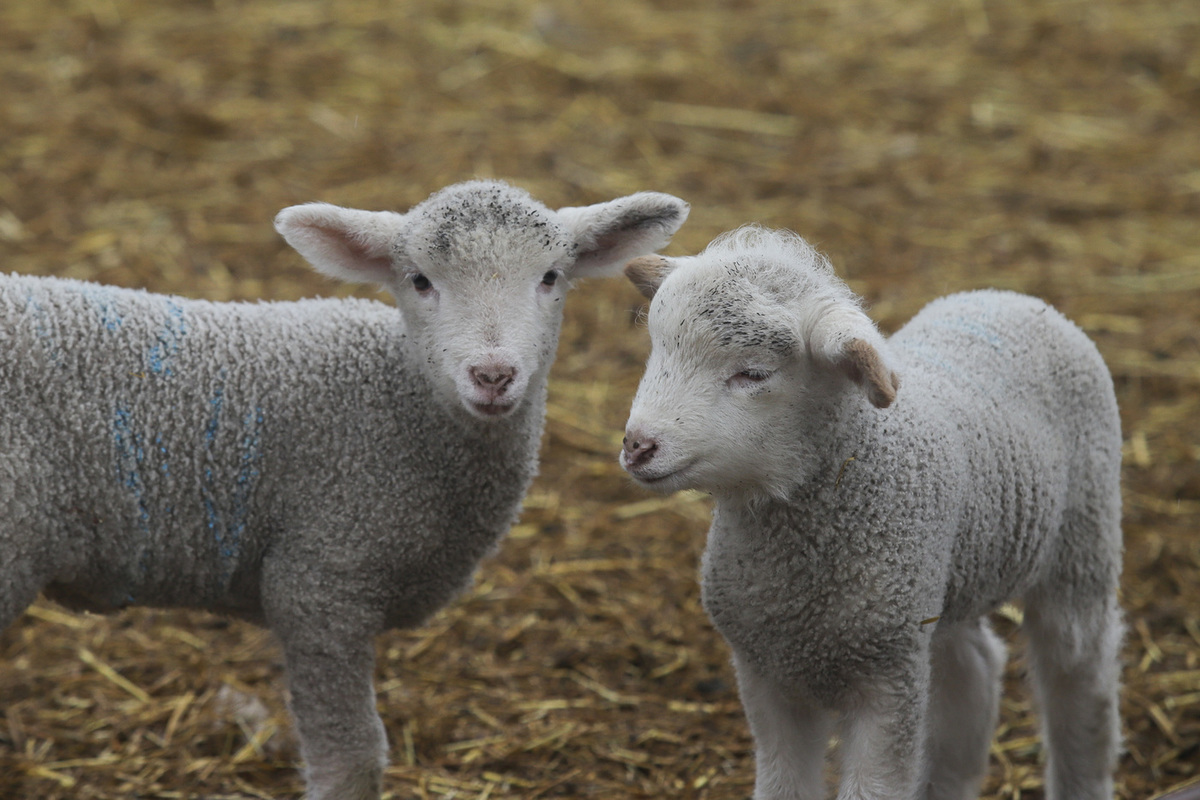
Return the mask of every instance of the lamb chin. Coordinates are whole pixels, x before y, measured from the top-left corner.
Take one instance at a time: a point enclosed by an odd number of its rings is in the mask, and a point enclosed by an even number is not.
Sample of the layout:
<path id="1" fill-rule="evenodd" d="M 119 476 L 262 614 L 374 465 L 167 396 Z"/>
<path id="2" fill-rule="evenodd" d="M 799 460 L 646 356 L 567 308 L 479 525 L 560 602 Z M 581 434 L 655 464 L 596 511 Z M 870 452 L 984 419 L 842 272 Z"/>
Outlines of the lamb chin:
<path id="1" fill-rule="evenodd" d="M 464 404 L 469 412 L 477 418 L 487 420 L 499 420 L 511 415 L 519 405 L 519 401 L 507 404 L 483 403 L 467 399 Z"/>
<path id="2" fill-rule="evenodd" d="M 644 488 L 663 494 L 668 494 L 685 489 L 693 488 L 686 477 L 691 468 L 691 464 L 687 464 L 670 472 L 659 474 L 640 474 L 626 466 L 622 457 L 622 465 L 634 480 Z"/>

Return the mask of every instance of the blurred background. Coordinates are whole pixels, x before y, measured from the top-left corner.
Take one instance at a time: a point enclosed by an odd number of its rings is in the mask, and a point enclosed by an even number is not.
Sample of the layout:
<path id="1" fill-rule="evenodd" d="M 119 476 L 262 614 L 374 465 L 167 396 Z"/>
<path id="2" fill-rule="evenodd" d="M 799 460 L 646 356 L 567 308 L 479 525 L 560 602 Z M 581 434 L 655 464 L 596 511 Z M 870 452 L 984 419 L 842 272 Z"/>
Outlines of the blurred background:
<path id="1" fill-rule="evenodd" d="M 1055 304 L 1096 339 L 1113 372 L 1123 412 L 1127 554 L 1122 601 L 1128 613 L 1119 798 L 1144 798 L 1200 774 L 1200 18 L 1191 0 L 679 0 L 467 1 L 7 0 L 0 8 L 0 271 L 73 277 L 224 301 L 370 292 L 317 278 L 272 230 L 278 209 L 311 199 L 370 209 L 405 209 L 444 185 L 473 177 L 508 178 L 551 206 L 588 204 L 643 189 L 670 192 L 692 203 L 692 216 L 667 252 L 695 253 L 718 233 L 749 221 L 794 229 L 817 244 L 891 332 L 934 296 L 989 285 L 1033 293 Z M 648 347 L 637 292 L 620 281 L 591 281 L 572 294 L 552 384 L 543 468 L 520 523 L 465 597 L 422 629 L 379 637 L 378 696 L 392 746 L 385 787 L 392 798 L 748 798 L 753 784 L 752 750 L 725 648 L 700 609 L 696 573 L 709 516 L 702 495 L 650 496 L 633 487 L 615 464 L 621 431 Z M 301 791 L 276 648 L 261 630 L 199 613 L 141 611 L 94 618 L 40 602 L 0 637 L 0 798 L 295 798 Z M 1014 654 L 984 794 L 989 798 L 1042 798 L 1041 752 L 1027 686 L 1017 606 L 995 616 Z"/>

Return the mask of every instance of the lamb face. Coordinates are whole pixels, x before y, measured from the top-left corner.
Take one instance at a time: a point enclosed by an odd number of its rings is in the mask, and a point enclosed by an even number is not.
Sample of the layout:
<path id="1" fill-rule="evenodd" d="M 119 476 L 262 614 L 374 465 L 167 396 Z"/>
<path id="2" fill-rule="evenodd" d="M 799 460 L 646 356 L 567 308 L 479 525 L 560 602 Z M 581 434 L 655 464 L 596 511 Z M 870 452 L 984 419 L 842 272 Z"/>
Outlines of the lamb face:
<path id="1" fill-rule="evenodd" d="M 292 207 L 280 212 L 275 226 L 321 272 L 344 279 L 377 283 L 392 293 L 404 318 L 406 331 L 426 379 L 448 402 L 483 420 L 511 416 L 526 402 L 530 385 L 542 387 L 555 352 L 566 292 L 571 278 L 608 274 L 632 258 L 663 246 L 687 217 L 688 204 L 669 195 L 646 192 L 586 207 L 551 210 L 516 188 L 498 181 L 472 181 L 445 188 L 405 214 L 360 211 L 317 203 Z"/>
<path id="2" fill-rule="evenodd" d="M 443 192 L 414 210 L 415 220 L 409 231 L 394 244 L 396 275 L 390 288 L 404 314 L 409 333 L 422 355 L 428 379 L 448 397 L 456 397 L 469 412 L 480 417 L 504 417 L 519 407 L 533 378 L 544 376 L 555 353 L 568 281 L 577 248 L 551 210 L 496 184 L 487 191 Z"/>
<path id="3" fill-rule="evenodd" d="M 649 320 L 652 351 L 632 407 L 620 463 L 642 486 L 666 492 L 689 488 L 721 493 L 773 483 L 779 473 L 788 471 L 794 456 L 791 448 L 780 446 L 780 432 L 789 428 L 816 379 L 810 360 L 803 356 L 803 345 L 784 309 L 732 265 L 694 261 L 670 276 L 653 299 Z"/>
<path id="4" fill-rule="evenodd" d="M 882 408 L 893 400 L 899 379 L 887 364 L 885 343 L 845 285 L 833 277 L 824 259 L 798 237 L 767 236 L 752 228 L 718 239 L 698 257 L 673 259 L 654 257 L 633 261 L 625 272 L 652 301 L 648 318 L 652 352 L 633 403 L 620 462 L 642 486 L 664 492 L 693 488 L 719 494 L 764 494 L 782 496 L 809 473 L 814 458 L 808 432 L 818 430 L 842 393 Z"/>

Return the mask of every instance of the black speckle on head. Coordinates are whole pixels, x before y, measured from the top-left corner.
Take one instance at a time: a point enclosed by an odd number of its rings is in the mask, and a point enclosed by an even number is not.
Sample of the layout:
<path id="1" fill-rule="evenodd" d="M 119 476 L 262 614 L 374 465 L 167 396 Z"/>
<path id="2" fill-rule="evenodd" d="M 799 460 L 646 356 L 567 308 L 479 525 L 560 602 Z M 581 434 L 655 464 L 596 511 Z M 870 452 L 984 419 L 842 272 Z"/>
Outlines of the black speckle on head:
<path id="1" fill-rule="evenodd" d="M 433 225 L 430 246 L 433 251 L 444 254 L 467 233 L 480 228 L 491 229 L 506 228 L 513 224 L 516 210 L 511 204 L 502 201 L 499 187 L 493 187 L 486 191 L 466 194 L 456 197 L 453 202 L 431 210 L 431 218 Z"/>
<path id="2" fill-rule="evenodd" d="M 728 277 L 712 285 L 702 292 L 698 299 L 696 316 L 712 333 L 718 346 L 742 349 L 765 349 L 778 356 L 787 356 L 799 345 L 796 336 L 770 310 L 769 300 L 764 294 L 757 292 L 748 279 L 750 271 L 746 263 L 734 261 L 728 268 Z"/>
<path id="3" fill-rule="evenodd" d="M 568 244 L 559 225 L 545 207 L 521 191 L 502 183 L 471 182 L 450 187 L 434 195 L 425 202 L 421 211 L 425 221 L 420 241 L 414 246 L 427 256 L 444 259 L 456 255 L 479 255 L 479 253 L 455 253 L 466 241 L 523 242 L 525 246 L 536 246 L 546 251 L 558 250 L 567 252 Z"/>

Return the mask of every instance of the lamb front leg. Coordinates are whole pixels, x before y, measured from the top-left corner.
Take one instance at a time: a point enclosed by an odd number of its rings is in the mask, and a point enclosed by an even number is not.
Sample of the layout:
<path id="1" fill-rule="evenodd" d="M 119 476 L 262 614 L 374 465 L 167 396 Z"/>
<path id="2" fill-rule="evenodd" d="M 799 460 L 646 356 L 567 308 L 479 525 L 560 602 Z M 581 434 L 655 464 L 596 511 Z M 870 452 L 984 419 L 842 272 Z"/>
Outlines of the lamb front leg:
<path id="1" fill-rule="evenodd" d="M 382 771 L 387 762 L 386 732 L 376 710 L 373 677 L 374 655 L 370 638 L 342 644 L 333 639 L 322 642 L 284 642 L 288 681 L 291 695 L 290 706 L 300 738 L 302 755 L 306 763 L 307 800 L 379 800 L 382 788 Z"/>
<path id="2" fill-rule="evenodd" d="M 736 654 L 734 660 L 742 704 L 755 742 L 756 775 L 754 800 L 820 800 L 824 793 L 823 768 L 830 724 L 827 713 L 811 704 L 787 694 L 773 682 L 761 675 Z"/>
<path id="3" fill-rule="evenodd" d="M 842 778 L 837 800 L 916 800 L 925 771 L 925 717 L 928 704 L 929 666 L 927 661 L 923 664 L 914 664 L 902 674 L 877 683 L 865 700 L 846 716 L 842 758 Z"/>

